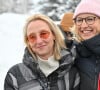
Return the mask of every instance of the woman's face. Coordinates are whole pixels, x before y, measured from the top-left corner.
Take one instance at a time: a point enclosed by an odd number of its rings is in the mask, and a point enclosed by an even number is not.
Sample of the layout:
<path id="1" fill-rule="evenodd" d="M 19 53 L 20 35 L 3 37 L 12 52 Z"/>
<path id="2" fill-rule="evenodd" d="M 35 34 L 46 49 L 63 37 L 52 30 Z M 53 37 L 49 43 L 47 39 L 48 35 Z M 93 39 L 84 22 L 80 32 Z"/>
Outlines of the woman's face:
<path id="1" fill-rule="evenodd" d="M 100 18 L 92 14 L 81 14 L 77 16 L 76 20 L 75 24 L 76 23 L 77 32 L 79 36 L 80 36 L 82 40 L 86 40 L 91 38 L 100 33 Z"/>
<path id="2" fill-rule="evenodd" d="M 54 44 L 54 40 L 55 38 L 50 29 L 47 23 L 41 20 L 38 20 L 30 22 L 27 28 L 27 32 L 28 42 L 30 46 L 34 53 L 43 59 L 49 59 L 47 58 L 53 54 Z"/>

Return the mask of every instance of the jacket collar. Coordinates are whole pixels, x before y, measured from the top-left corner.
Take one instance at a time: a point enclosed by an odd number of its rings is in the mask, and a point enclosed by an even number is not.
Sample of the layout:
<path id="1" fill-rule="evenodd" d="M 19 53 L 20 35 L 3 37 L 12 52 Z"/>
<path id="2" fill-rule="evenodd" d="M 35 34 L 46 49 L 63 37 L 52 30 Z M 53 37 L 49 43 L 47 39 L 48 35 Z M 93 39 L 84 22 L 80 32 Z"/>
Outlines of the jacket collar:
<path id="1" fill-rule="evenodd" d="M 87 56 L 93 55 L 100 56 L 100 34 L 99 34 L 94 37 L 90 39 L 83 41 L 77 45 L 77 48 L 78 54 L 84 57 L 89 57 Z"/>
<path id="2" fill-rule="evenodd" d="M 73 52 L 75 52 L 73 47 L 71 52 L 69 52 L 69 51 L 64 49 L 64 50 L 61 51 L 62 58 L 60 59 L 62 60 L 59 60 L 60 67 L 61 66 L 65 65 L 63 66 L 68 65 L 69 65 L 73 63 L 75 58 L 75 54 L 74 56 L 73 53 L 76 54 Z M 35 60 L 30 53 L 27 47 L 26 46 L 25 51 L 23 58 L 23 63 L 28 66 L 32 65 L 32 67 L 36 69 L 36 68 L 38 65 L 38 60 Z M 69 55 L 69 56 L 68 57 L 68 55 Z"/>

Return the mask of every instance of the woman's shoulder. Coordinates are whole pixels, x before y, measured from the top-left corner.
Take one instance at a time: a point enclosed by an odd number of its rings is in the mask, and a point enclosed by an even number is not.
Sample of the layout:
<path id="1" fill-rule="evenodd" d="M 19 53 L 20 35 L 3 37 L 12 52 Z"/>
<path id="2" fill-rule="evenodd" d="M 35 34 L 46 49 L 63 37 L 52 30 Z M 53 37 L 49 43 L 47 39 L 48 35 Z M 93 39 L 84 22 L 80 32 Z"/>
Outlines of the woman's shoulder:
<path id="1" fill-rule="evenodd" d="M 18 73 L 19 73 L 19 66 L 23 64 L 24 63 L 18 63 L 10 67 L 7 73 L 11 73 L 15 75 Z"/>
<path id="2" fill-rule="evenodd" d="M 28 66 L 23 63 L 19 63 L 13 66 L 8 70 L 7 75 L 8 77 L 10 74 L 11 78 L 12 76 L 19 80 L 20 82 L 19 78 L 24 78 L 26 80 L 35 79 L 36 78 L 35 75 L 34 76 L 30 68 L 28 68 Z"/>

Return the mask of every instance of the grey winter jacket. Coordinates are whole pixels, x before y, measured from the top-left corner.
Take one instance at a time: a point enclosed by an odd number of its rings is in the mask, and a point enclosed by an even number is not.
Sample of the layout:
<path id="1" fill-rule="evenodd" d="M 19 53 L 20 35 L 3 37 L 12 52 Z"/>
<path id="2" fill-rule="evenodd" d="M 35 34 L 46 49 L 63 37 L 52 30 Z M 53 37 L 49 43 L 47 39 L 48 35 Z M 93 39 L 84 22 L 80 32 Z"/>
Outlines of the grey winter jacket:
<path id="1" fill-rule="evenodd" d="M 40 69 L 38 64 L 36 60 L 34 60 L 34 59 L 29 52 L 27 48 L 26 47 L 24 56 L 23 61 L 23 63 L 18 64 L 12 67 L 7 73 L 5 80 L 4 86 L 4 90 L 80 90 L 78 89 L 79 87 L 79 82 L 80 78 L 77 70 L 74 66 L 73 64 L 74 60 L 73 50 L 72 49 L 72 53 L 67 50 L 62 50 L 62 57 L 60 61 L 59 59 L 59 63 L 60 65 L 58 69 L 57 69 L 53 72 L 52 72 L 47 78 L 44 74 Z"/>

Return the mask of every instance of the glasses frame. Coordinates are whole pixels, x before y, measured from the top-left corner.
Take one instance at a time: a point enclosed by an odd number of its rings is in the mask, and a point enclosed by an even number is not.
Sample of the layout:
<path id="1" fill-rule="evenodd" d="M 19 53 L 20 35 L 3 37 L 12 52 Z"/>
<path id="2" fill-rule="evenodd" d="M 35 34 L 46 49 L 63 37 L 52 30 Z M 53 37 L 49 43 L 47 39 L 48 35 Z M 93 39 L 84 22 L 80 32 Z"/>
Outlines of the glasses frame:
<path id="1" fill-rule="evenodd" d="M 48 39 L 50 35 L 50 32 L 48 31 L 42 31 L 39 35 L 40 38 L 43 39 Z M 32 43 L 35 43 L 37 39 L 37 35 L 36 37 L 35 35 L 31 33 L 31 34 L 27 36 L 27 40 Z M 32 35 L 32 36 L 31 37 L 31 35 Z"/>
<path id="2" fill-rule="evenodd" d="M 100 17 L 93 16 L 89 16 L 85 18 L 77 17 L 81 19 L 81 21 L 79 23 L 76 17 L 74 20 L 75 24 L 78 26 L 82 25 L 83 21 L 84 21 L 84 19 L 86 24 L 91 25 L 95 23 L 96 18 L 99 18 L 100 20 Z M 88 20 L 92 17 L 92 21 Z"/>

